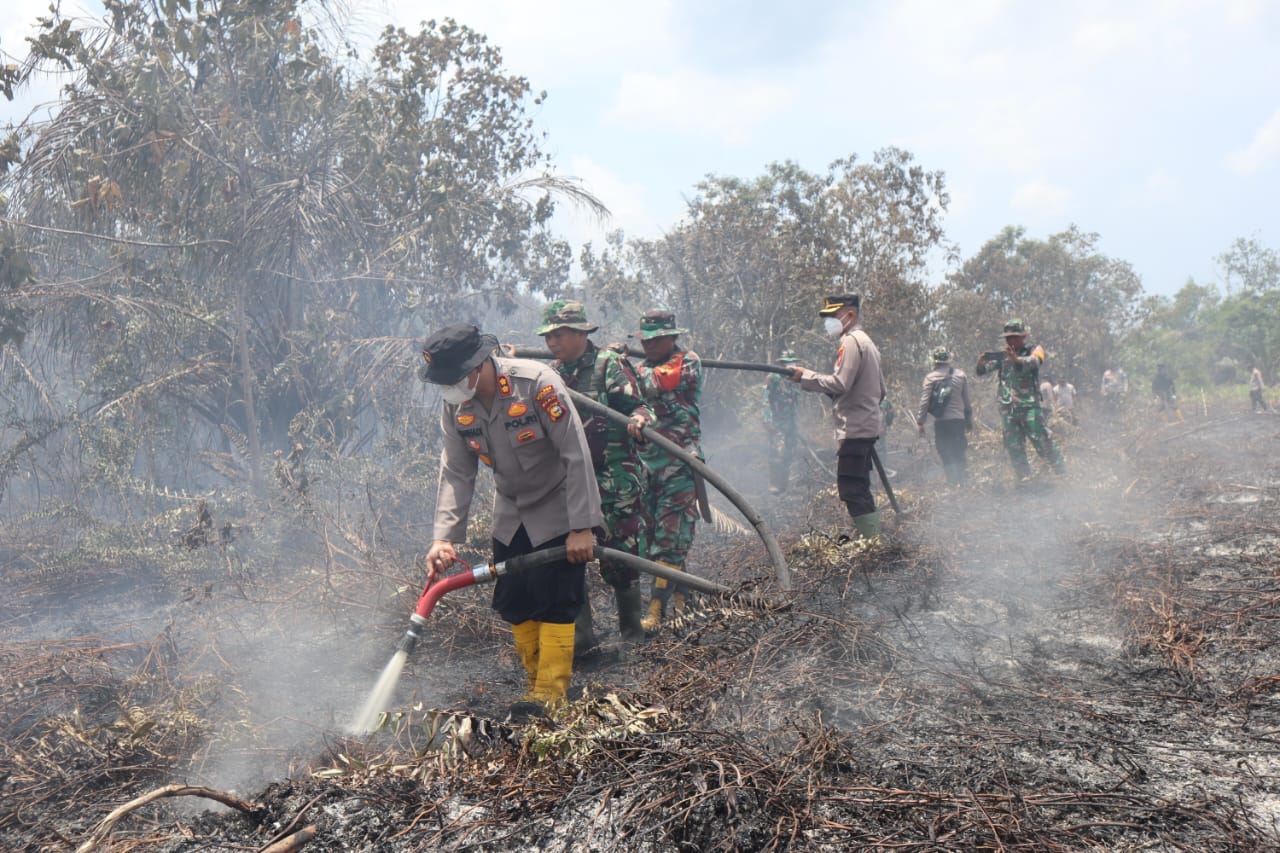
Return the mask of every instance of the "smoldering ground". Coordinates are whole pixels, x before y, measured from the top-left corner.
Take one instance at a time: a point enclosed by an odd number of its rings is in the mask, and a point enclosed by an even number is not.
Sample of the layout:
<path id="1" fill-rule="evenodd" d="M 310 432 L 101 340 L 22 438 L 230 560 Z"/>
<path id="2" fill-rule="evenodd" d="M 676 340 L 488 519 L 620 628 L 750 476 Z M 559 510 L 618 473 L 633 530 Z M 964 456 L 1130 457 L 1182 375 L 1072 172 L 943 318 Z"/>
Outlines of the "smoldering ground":
<path id="1" fill-rule="evenodd" d="M 1280 494 L 1280 474 L 1267 449 L 1276 436 L 1273 421 L 1222 418 L 1139 430 L 1094 422 L 1061 430 L 1070 474 L 1029 491 L 1013 490 L 997 433 L 978 430 L 971 450 L 972 486 L 945 490 L 927 445 L 894 433 L 889 451 L 904 518 L 886 511 L 887 541 L 876 548 L 837 544 L 832 534 L 848 523 L 821 466 L 797 463 L 791 491 L 763 502 L 789 555 L 797 591 L 780 610 L 712 600 L 623 661 L 606 649 L 577 668 L 574 707 L 553 728 L 503 726 L 504 705 L 522 689 L 520 669 L 483 590 L 446 597 L 401 682 L 393 724 L 366 741 L 343 738 L 341 728 L 395 645 L 420 581 L 409 563 L 327 573 L 321 547 L 288 580 L 245 590 L 218 574 L 210 598 L 177 589 L 153 608 L 174 640 L 147 646 L 157 623 L 131 619 L 143 649 L 91 666 L 80 661 L 88 650 L 45 648 L 81 680 L 31 671 L 38 652 L 7 634 L 6 667 L 7 706 L 29 709 L 7 721 L 4 833 L 19 846 L 50 850 L 82 837 L 107 810 L 170 778 L 231 786 L 263 806 L 262 812 L 178 819 L 160 803 L 114 831 L 123 845 L 145 835 L 166 851 L 262 846 L 290 824 L 318 827 L 309 849 L 673 849 L 960 849 L 1258 849 L 1276 844 L 1277 757 L 1269 738 L 1280 718 L 1274 696 L 1280 646 L 1271 614 L 1279 602 L 1268 512 Z M 772 571 L 756 540 L 704 525 L 690 562 L 702 574 L 738 589 L 768 590 Z M 731 449 L 730 481 L 763 488 L 765 461 L 747 423 L 741 436 L 712 425 L 707 445 Z M 609 646 L 614 619 L 606 590 L 595 588 L 596 614 Z M 58 748 L 73 773 L 60 778 L 41 750 Z M 34 809 L 29 802 L 55 792 L 73 808 Z M 149 748 L 150 773 L 121 760 Z M 184 713 L 193 721 L 185 739 L 171 725 Z M 25 597 L 9 602 L 9 628 Z M 32 576 L 31 595 L 48 595 Z"/>

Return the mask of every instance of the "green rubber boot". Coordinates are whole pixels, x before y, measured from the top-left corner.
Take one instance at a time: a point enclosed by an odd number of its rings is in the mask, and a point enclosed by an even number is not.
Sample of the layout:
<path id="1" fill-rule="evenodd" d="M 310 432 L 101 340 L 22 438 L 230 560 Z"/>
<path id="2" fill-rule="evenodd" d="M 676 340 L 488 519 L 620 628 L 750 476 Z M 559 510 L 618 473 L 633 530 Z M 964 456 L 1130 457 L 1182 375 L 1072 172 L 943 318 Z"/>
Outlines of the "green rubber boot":
<path id="1" fill-rule="evenodd" d="M 852 518 L 853 522 L 860 538 L 874 542 L 878 542 L 881 535 L 881 515 L 878 510 Z"/>
<path id="2" fill-rule="evenodd" d="M 642 598 L 642 592 L 638 584 L 633 584 L 625 588 L 615 588 L 614 592 L 617 607 L 620 636 L 625 644 L 639 644 L 645 641 L 645 631 L 641 624 Z"/>

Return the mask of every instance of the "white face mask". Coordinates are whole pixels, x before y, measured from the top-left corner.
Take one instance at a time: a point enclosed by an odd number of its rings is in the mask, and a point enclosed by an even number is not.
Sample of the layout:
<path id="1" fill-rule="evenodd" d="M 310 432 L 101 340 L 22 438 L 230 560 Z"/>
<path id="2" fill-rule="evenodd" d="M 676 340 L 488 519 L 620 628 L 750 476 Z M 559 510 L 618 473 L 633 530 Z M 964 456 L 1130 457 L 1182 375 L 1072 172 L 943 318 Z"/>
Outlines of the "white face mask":
<path id="1" fill-rule="evenodd" d="M 824 317 L 824 327 L 826 332 L 829 336 L 834 337 L 841 335 L 843 331 L 843 321 L 835 317 Z"/>
<path id="2" fill-rule="evenodd" d="M 473 398 L 476 392 L 476 388 L 470 385 L 470 375 L 464 376 L 461 381 L 452 385 L 446 386 L 441 389 L 441 396 L 446 403 L 453 405 L 459 405 Z"/>

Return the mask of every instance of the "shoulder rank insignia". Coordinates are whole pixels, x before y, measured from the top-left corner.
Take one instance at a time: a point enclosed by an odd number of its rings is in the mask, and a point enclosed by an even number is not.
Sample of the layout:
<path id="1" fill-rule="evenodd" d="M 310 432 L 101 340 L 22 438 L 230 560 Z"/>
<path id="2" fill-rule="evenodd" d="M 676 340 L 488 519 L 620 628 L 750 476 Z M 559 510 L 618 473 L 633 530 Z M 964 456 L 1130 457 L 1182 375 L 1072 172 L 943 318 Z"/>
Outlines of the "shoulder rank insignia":
<path id="1" fill-rule="evenodd" d="M 510 397 L 513 393 L 513 387 L 509 376 L 505 375 L 500 375 L 497 379 L 498 390 L 501 397 Z"/>
<path id="2" fill-rule="evenodd" d="M 549 395 L 556 393 L 553 385 L 548 384 L 541 387 L 536 394 L 536 400 L 540 403 Z"/>
<path id="3" fill-rule="evenodd" d="M 565 412 L 557 394 L 554 393 L 540 401 L 540 404 L 553 422 L 557 422 L 564 416 Z"/>
<path id="4" fill-rule="evenodd" d="M 514 418 L 523 415 L 528 411 L 528 407 L 524 403 L 518 402 L 512 402 L 507 410 L 507 415 Z"/>

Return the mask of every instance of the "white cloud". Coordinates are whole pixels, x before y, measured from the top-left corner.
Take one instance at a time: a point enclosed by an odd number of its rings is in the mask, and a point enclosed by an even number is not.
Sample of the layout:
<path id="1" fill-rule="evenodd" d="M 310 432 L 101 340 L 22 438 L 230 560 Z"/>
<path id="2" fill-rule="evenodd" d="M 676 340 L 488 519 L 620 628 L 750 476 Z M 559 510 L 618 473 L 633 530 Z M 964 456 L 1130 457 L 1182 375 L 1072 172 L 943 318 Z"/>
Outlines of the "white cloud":
<path id="1" fill-rule="evenodd" d="M 391 20 L 413 31 L 421 20 L 451 18 L 488 36 L 491 43 L 502 49 L 506 69 L 529 78 L 534 88 L 547 88 L 600 75 L 616 76 L 617 70 L 637 64 L 661 67 L 674 57 L 673 0 L 652 0 L 643 4 L 602 3 L 597 0 L 499 0 L 387 0 Z"/>
<path id="2" fill-rule="evenodd" d="M 1241 175 L 1250 175 L 1264 170 L 1280 162 L 1280 110 L 1278 110 L 1256 132 L 1248 145 L 1229 154 L 1226 159 L 1226 165 L 1229 170 Z"/>
<path id="3" fill-rule="evenodd" d="M 1011 196 L 1010 203 L 1013 208 L 1035 214 L 1039 219 L 1060 217 L 1065 214 L 1071 197 L 1070 190 L 1043 180 L 1038 179 L 1023 184 L 1016 188 Z"/>
<path id="4" fill-rule="evenodd" d="M 1141 186 L 1142 201 L 1148 205 L 1164 205 L 1179 201 L 1181 194 L 1181 186 L 1178 180 L 1160 168 L 1148 173 Z"/>
<path id="5" fill-rule="evenodd" d="M 563 219 L 573 233 L 567 235 L 572 244 L 592 240 L 598 244 L 607 232 L 622 229 L 629 236 L 654 236 L 660 221 L 651 209 L 648 190 L 642 182 L 629 181 L 614 171 L 588 157 L 573 157 L 569 165 L 569 173 L 582 182 L 582 187 L 597 197 L 609 208 L 611 216 L 603 222 L 587 212 L 561 201 L 556 219 Z M 661 221 L 668 224 L 671 220 L 670 216 L 664 216 Z"/>
<path id="6" fill-rule="evenodd" d="M 654 132 L 666 129 L 675 132 L 701 136 L 733 144 L 742 143 L 751 136 L 751 131 L 774 118 L 776 111 L 788 102 L 787 90 L 783 85 L 719 77 L 687 69 L 676 73 L 662 74 L 643 72 L 626 74 L 620 82 L 615 100 L 605 119 L 622 126 Z"/>

